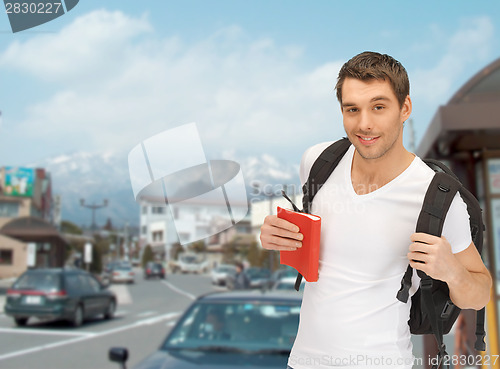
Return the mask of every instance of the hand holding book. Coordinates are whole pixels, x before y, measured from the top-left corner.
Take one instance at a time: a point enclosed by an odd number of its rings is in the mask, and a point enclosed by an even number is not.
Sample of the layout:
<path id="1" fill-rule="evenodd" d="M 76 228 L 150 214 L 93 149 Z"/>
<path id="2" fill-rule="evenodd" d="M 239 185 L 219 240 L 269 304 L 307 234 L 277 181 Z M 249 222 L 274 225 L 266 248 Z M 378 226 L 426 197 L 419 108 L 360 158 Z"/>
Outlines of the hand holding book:
<path id="1" fill-rule="evenodd" d="M 298 226 L 300 231 L 303 235 L 302 247 L 296 249 L 292 251 L 280 250 L 280 263 L 291 266 L 301 273 L 304 278 L 309 282 L 313 282 L 318 280 L 319 257 L 321 222 L 321 218 L 315 215 L 284 209 L 278 206 L 278 218 L 286 220 Z"/>

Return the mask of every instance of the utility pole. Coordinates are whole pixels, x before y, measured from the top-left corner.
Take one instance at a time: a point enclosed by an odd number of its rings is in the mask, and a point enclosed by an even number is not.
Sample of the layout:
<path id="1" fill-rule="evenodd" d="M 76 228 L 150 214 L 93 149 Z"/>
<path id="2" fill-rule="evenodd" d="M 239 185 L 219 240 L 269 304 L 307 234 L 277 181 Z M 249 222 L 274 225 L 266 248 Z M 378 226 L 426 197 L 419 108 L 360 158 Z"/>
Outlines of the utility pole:
<path id="1" fill-rule="evenodd" d="M 108 200 L 104 199 L 102 204 L 94 204 L 96 203 L 91 204 L 87 204 L 85 203 L 85 199 L 80 199 L 80 205 L 83 207 L 91 209 L 92 213 L 92 220 L 91 229 L 93 232 L 97 229 L 95 222 L 95 211 L 105 207 L 108 205 Z"/>

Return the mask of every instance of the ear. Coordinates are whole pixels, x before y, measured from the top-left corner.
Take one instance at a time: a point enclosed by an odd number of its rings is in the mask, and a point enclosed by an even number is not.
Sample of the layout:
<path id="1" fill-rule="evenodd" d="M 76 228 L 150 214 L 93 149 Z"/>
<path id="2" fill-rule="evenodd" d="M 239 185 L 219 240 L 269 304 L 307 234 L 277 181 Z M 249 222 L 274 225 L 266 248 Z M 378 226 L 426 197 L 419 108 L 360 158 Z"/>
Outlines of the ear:
<path id="1" fill-rule="evenodd" d="M 412 111 L 412 104 L 410 96 L 406 96 L 405 100 L 401 108 L 400 115 L 401 121 L 403 122 L 407 120 L 410 116 Z"/>

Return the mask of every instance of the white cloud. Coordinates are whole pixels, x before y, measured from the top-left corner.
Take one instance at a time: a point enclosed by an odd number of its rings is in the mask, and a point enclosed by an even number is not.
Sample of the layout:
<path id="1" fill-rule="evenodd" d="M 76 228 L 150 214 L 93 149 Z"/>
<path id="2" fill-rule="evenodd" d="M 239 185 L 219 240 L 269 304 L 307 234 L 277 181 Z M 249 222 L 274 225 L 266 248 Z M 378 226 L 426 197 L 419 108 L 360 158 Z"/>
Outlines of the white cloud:
<path id="1" fill-rule="evenodd" d="M 455 33 L 446 38 L 436 25 L 431 26 L 434 34 L 439 35 L 438 39 L 446 42 L 443 54 L 435 65 L 429 69 L 419 69 L 412 73 L 412 94 L 421 98 L 425 102 L 431 103 L 442 102 L 451 95 L 458 86 L 456 86 L 457 81 L 464 82 L 461 78 L 471 65 L 488 60 L 491 52 L 492 39 L 494 35 L 494 27 L 490 18 L 486 16 L 465 19 L 461 22 L 460 27 Z"/>
<path id="2" fill-rule="evenodd" d="M 38 100 L 26 106 L 25 119 L 15 126 L 24 131 L 24 137 L 78 149 L 131 148 L 141 140 L 173 126 L 196 121 L 206 147 L 212 151 L 238 149 L 249 151 L 295 149 L 303 150 L 303 141 L 336 138 L 343 133 L 341 121 L 332 121 L 332 109 L 338 110 L 332 88 L 341 63 L 328 63 L 306 72 L 297 65 L 304 50 L 294 45 L 279 46 L 271 39 L 252 39 L 238 26 L 226 27 L 194 44 L 187 44 L 177 37 L 159 37 L 145 16 L 135 18 L 122 13 L 100 10 L 82 16 L 56 34 L 37 36 L 23 43 L 15 41 L 0 57 L 0 66 L 29 73 L 58 90 L 48 97 L 40 96 Z"/>
<path id="3" fill-rule="evenodd" d="M 71 24 L 56 34 L 46 34 L 38 35 L 25 42 L 14 41 L 7 49 L 0 58 L 0 65 L 12 67 L 31 74 L 37 78 L 52 82 L 62 82 L 66 83 L 89 78 L 94 79 L 113 72 L 121 66 L 118 58 L 126 57 L 130 42 L 137 36 L 151 32 L 151 28 L 145 16 L 138 18 L 131 18 L 118 11 L 110 12 L 103 10 L 98 10 L 78 18 Z"/>

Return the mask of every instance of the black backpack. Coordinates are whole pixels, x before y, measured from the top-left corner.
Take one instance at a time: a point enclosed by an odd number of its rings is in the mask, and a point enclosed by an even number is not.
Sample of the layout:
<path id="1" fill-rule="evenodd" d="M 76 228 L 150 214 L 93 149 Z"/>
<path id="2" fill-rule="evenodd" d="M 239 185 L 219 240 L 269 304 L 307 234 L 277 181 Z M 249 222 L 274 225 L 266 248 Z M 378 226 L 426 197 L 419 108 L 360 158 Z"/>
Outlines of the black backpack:
<path id="1" fill-rule="evenodd" d="M 480 254 L 482 250 L 484 226 L 482 216 L 482 211 L 476 198 L 464 187 L 450 169 L 440 162 L 435 160 L 427 159 L 423 161 L 436 172 L 427 190 L 421 211 L 417 220 L 416 231 L 426 233 L 440 237 L 443 227 L 445 217 L 457 190 L 466 204 L 470 219 L 470 226 L 472 239 Z M 448 333 L 462 310 L 454 305 L 449 296 L 449 290 L 446 283 L 431 278 L 421 271 L 416 271 L 421 279 L 419 288 L 412 297 L 412 304 L 408 323 L 412 334 L 434 334 L 438 347 L 438 363 L 433 368 L 440 367 L 444 358 L 448 355 L 443 340 L 443 335 Z M 309 213 L 314 197 L 333 171 L 349 148 L 351 144 L 346 137 L 328 146 L 315 161 L 310 171 L 308 179 L 303 187 L 303 207 L 302 212 Z M 485 337 L 484 324 L 485 308 L 477 311 L 476 320 L 476 336 L 475 349 L 479 351 L 485 351 Z M 408 301 L 413 270 L 409 265 L 401 282 L 401 288 L 397 293 L 398 300 L 405 303 Z M 294 288 L 298 291 L 303 276 L 299 272 Z M 300 211 L 294 204 L 294 211 Z"/>

